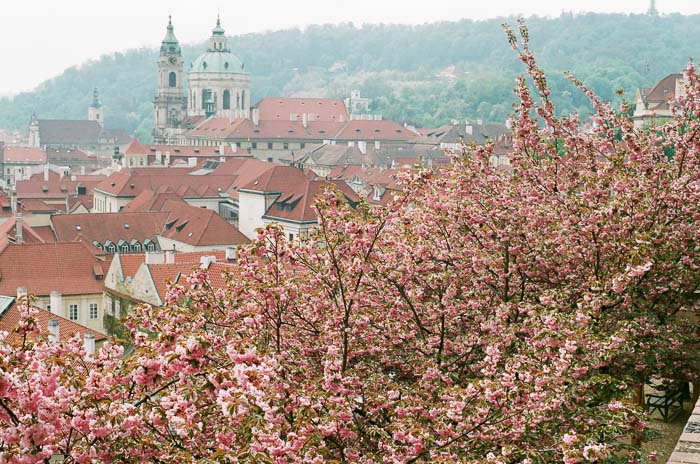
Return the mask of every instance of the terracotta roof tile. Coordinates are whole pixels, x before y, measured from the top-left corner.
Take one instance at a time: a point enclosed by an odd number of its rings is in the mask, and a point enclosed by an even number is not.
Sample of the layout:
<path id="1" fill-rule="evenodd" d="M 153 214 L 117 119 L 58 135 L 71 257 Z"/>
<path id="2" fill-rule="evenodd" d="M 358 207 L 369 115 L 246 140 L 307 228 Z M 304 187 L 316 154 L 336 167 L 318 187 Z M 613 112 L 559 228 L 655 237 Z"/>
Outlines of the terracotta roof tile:
<path id="1" fill-rule="evenodd" d="M 46 162 L 46 152 L 39 148 L 12 146 L 6 146 L 4 152 L 4 157 L 6 162 L 17 163 L 23 163 L 42 164 Z"/>
<path id="2" fill-rule="evenodd" d="M 100 332 L 64 318 L 51 312 L 41 308 L 34 308 L 38 311 L 34 316 L 41 330 L 47 333 L 49 320 L 57 320 L 59 323 L 59 338 L 64 339 L 76 334 L 84 335 L 86 333 L 91 333 L 95 336 L 95 341 L 102 341 L 107 339 L 106 335 Z M 5 340 L 10 343 L 21 343 L 23 339 L 22 336 L 13 332 L 18 326 L 20 318 L 19 304 L 14 303 L 5 311 L 0 316 L 0 330 L 9 332 L 8 336 Z"/>
<path id="3" fill-rule="evenodd" d="M 293 116 L 301 122 L 303 113 L 310 115 L 316 120 L 325 121 L 345 122 L 349 120 L 350 118 L 344 103 L 342 99 L 312 98 L 265 97 L 254 106 L 259 110 L 259 115 L 260 121 L 277 120 L 282 120 L 289 121 Z"/>
<path id="4" fill-rule="evenodd" d="M 10 243 L 0 254 L 0 294 L 15 295 L 18 287 L 27 287 L 29 293 L 42 296 L 49 295 L 51 291 L 56 290 L 66 295 L 91 294 L 102 293 L 103 281 L 95 279 L 93 268 L 94 264 L 104 263 L 92 253 L 85 244 L 77 242 L 61 242 L 15 245 Z"/>
<path id="5" fill-rule="evenodd" d="M 163 211 L 169 211 L 169 215 L 161 235 L 165 237 L 195 246 L 236 245 L 248 243 L 248 239 L 237 229 L 212 210 L 195 207 L 179 201 L 167 201 L 163 207 Z"/>
<path id="6" fill-rule="evenodd" d="M 120 212 L 116 213 L 98 213 L 66 214 L 52 216 L 51 221 L 59 241 L 74 241 L 79 235 L 89 242 L 97 241 L 103 245 L 108 239 L 116 244 L 121 240 L 128 242 L 135 239 L 142 243 L 146 238 L 154 241 L 165 223 L 168 213 L 160 212 Z"/>

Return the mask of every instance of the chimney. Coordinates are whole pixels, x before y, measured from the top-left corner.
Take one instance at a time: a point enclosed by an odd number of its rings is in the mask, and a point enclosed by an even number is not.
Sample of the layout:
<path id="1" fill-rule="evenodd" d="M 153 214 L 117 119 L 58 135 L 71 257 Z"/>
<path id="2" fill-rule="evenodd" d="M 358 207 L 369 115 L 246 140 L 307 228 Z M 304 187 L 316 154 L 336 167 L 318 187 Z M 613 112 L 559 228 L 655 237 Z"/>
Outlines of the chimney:
<path id="1" fill-rule="evenodd" d="M 237 153 L 238 144 L 237 142 L 233 142 L 231 145 L 232 151 L 233 153 Z"/>
<path id="2" fill-rule="evenodd" d="M 167 151 L 165 153 L 165 159 L 164 164 L 165 166 L 169 166 L 170 164 L 170 153 L 171 152 Z"/>
<path id="3" fill-rule="evenodd" d="M 18 301 L 23 300 L 27 300 L 28 296 L 28 292 L 26 287 L 18 287 L 17 290 L 16 294 L 16 298 Z"/>
<path id="4" fill-rule="evenodd" d="M 50 291 L 50 305 L 51 313 L 60 316 L 63 314 L 62 298 L 62 294 L 58 291 Z"/>
<path id="5" fill-rule="evenodd" d="M 477 119 L 477 124 L 478 126 L 482 126 L 483 124 L 483 120 L 481 119 Z"/>
<path id="6" fill-rule="evenodd" d="M 71 175 L 70 179 L 71 179 L 72 182 L 76 182 L 77 180 L 77 179 L 76 175 Z"/>
<path id="7" fill-rule="evenodd" d="M 469 135 L 473 135 L 473 126 L 469 124 L 468 123 L 465 127 L 465 132 Z"/>
<path id="8" fill-rule="evenodd" d="M 43 168 L 43 180 L 46 182 L 50 181 L 49 180 L 49 165 L 47 164 L 45 164 Z"/>
<path id="9" fill-rule="evenodd" d="M 165 253 L 165 263 L 168 264 L 174 264 L 175 262 L 175 250 L 173 249 L 171 250 L 166 250 Z"/>
<path id="10" fill-rule="evenodd" d="M 206 270 L 210 267 L 211 264 L 216 262 L 216 257 L 214 256 L 203 256 L 201 257 L 200 258 L 200 268 Z"/>
<path id="11" fill-rule="evenodd" d="M 156 150 L 155 153 L 155 159 L 157 164 L 162 164 L 162 155 L 160 150 Z"/>
<path id="12" fill-rule="evenodd" d="M 218 149 L 220 157 L 221 156 L 225 156 L 225 146 L 222 144 L 220 144 Z"/>
<path id="13" fill-rule="evenodd" d="M 48 338 L 50 343 L 58 343 L 60 339 L 60 331 L 59 320 L 53 319 L 48 321 L 48 328 L 49 334 Z"/>
<path id="14" fill-rule="evenodd" d="M 84 345 L 86 353 L 87 356 L 91 356 L 95 355 L 95 338 L 94 334 L 87 332 L 84 335 Z"/>
<path id="15" fill-rule="evenodd" d="M 17 193 L 15 189 L 14 188 L 11 192 L 11 209 L 12 213 L 16 213 L 17 211 Z"/>
<path id="16" fill-rule="evenodd" d="M 188 157 L 188 166 L 194 168 L 192 167 L 196 167 L 197 163 L 197 158 L 195 157 Z"/>
<path id="17" fill-rule="evenodd" d="M 381 142 L 379 140 L 375 140 L 374 145 L 376 150 L 380 149 L 381 147 Z"/>
<path id="18" fill-rule="evenodd" d="M 308 126 L 308 117 L 307 113 L 303 113 L 302 116 L 302 124 L 304 128 L 307 128 Z"/>
<path id="19" fill-rule="evenodd" d="M 145 256 L 145 264 L 163 264 L 164 262 L 164 256 L 163 252 L 157 251 L 146 251 Z"/>
<path id="20" fill-rule="evenodd" d="M 23 238 L 23 218 L 22 213 L 17 212 L 19 213 L 16 213 L 15 232 L 15 242 L 16 244 L 20 244 L 24 243 Z"/>
<path id="21" fill-rule="evenodd" d="M 259 109 L 257 108 L 253 108 L 251 114 L 251 118 L 254 125 L 257 126 L 259 125 Z"/>
<path id="22" fill-rule="evenodd" d="M 363 155 L 365 155 L 367 152 L 367 145 L 366 141 L 358 141 L 357 144 L 358 148 Z"/>
<path id="23" fill-rule="evenodd" d="M 234 247 L 230 247 L 225 249 L 225 256 L 227 261 L 231 261 L 235 259 L 236 253 L 236 251 Z"/>
<path id="24" fill-rule="evenodd" d="M 85 166 L 81 166 L 80 169 L 80 175 L 84 175 L 86 174 L 86 170 Z"/>

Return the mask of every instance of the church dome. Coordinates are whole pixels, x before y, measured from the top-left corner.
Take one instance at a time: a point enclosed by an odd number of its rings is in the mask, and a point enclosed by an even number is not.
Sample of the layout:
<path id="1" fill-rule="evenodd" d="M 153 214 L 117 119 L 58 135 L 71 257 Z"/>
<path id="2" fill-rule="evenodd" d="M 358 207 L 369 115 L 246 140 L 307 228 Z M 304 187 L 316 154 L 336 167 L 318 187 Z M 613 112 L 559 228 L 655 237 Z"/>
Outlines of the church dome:
<path id="1" fill-rule="evenodd" d="M 199 56 L 192 64 L 190 72 L 223 73 L 244 73 L 244 66 L 240 59 L 232 53 L 226 50 L 218 51 L 212 51 L 210 50 Z"/>

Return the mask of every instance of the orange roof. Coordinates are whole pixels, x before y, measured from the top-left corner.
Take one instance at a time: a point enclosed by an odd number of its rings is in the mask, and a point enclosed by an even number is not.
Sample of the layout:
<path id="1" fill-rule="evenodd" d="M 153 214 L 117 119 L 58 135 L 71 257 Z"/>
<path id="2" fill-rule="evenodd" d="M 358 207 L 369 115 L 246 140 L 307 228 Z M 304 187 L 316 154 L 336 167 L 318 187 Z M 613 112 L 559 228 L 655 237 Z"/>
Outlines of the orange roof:
<path id="1" fill-rule="evenodd" d="M 64 199 L 67 195 L 74 196 L 78 194 L 78 187 L 85 187 L 86 191 L 85 195 L 78 195 L 78 198 L 92 198 L 92 189 L 107 177 L 100 175 L 93 175 L 61 176 L 51 170 L 48 174 L 48 181 L 45 181 L 43 173 L 32 175 L 30 179 L 16 182 L 16 187 L 18 198 L 57 198 Z"/>
<path id="2" fill-rule="evenodd" d="M 42 164 L 46 162 L 46 152 L 39 148 L 12 146 L 6 146 L 4 152 L 5 162 L 16 163 L 23 163 Z"/>
<path id="3" fill-rule="evenodd" d="M 86 333 L 90 333 L 94 335 L 96 341 L 106 340 L 107 336 L 100 332 L 74 322 L 41 308 L 36 308 L 37 312 L 34 316 L 41 330 L 45 333 L 48 329 L 48 324 L 50 320 L 57 320 L 59 323 L 59 338 L 64 339 L 76 334 L 84 335 Z M 9 333 L 5 341 L 11 343 L 21 343 L 24 338 L 13 331 L 19 326 L 18 325 L 21 317 L 18 304 L 14 303 L 5 311 L 0 316 L 0 331 L 6 331 Z"/>
<path id="4" fill-rule="evenodd" d="M 337 180 L 308 180 L 301 190 L 290 195 L 282 194 L 268 209 L 263 217 L 274 219 L 288 220 L 302 222 L 317 221 L 317 213 L 312 207 L 315 200 L 322 192 L 322 188 L 334 187 L 350 201 L 354 203 L 361 201 L 359 197 L 345 182 Z"/>
<path id="5" fill-rule="evenodd" d="M 142 145 L 136 137 L 130 143 L 124 150 L 124 154 L 147 154 L 148 150 L 143 144 Z"/>
<path id="6" fill-rule="evenodd" d="M 344 103 L 342 99 L 314 98 L 296 98 L 266 97 L 259 101 L 255 106 L 259 111 L 259 117 L 260 121 L 282 120 L 286 121 L 293 120 L 302 120 L 302 114 L 307 114 L 310 120 L 344 122 L 349 120 L 350 118 Z"/>
<path id="7" fill-rule="evenodd" d="M 30 294 L 45 296 L 55 289 L 65 295 L 94 294 L 102 292 L 103 281 L 95 278 L 93 267 L 96 263 L 104 267 L 105 263 L 94 255 L 85 244 L 78 242 L 58 242 L 56 243 L 41 243 L 17 245 L 13 244 L 8 245 L 0 254 L 0 294 L 15 295 L 18 287 L 26 287 Z"/>
<path id="8" fill-rule="evenodd" d="M 120 212 L 140 212 L 161 211 L 165 202 L 170 200 L 179 201 L 183 201 L 179 195 L 169 186 L 164 186 L 155 191 L 149 189 L 143 191 L 127 204 Z"/>
<path id="9" fill-rule="evenodd" d="M 663 78 L 646 93 L 645 97 L 648 102 L 665 103 L 670 99 L 675 99 L 676 82 L 684 77 L 678 73 L 673 73 Z"/>
<path id="10" fill-rule="evenodd" d="M 16 217 L 12 216 L 1 224 L 0 225 L 0 243 L 5 245 L 11 243 L 15 243 L 16 239 Z M 24 243 L 40 243 L 44 242 L 43 238 L 34 231 L 32 227 L 25 222 L 22 222 L 22 234 Z"/>
<path id="11" fill-rule="evenodd" d="M 39 226 L 37 227 L 32 227 L 33 231 L 46 243 L 51 243 L 56 242 L 56 238 L 52 228 L 49 226 Z"/>
<path id="12" fill-rule="evenodd" d="M 59 241 L 74 241 L 79 235 L 91 243 L 95 240 L 103 245 L 108 239 L 116 244 L 121 240 L 128 242 L 135 239 L 142 243 L 145 239 L 156 240 L 156 235 L 160 232 L 167 217 L 167 213 L 161 212 L 119 212 L 115 213 L 99 213 L 65 214 L 52 216 L 51 221 Z"/>
<path id="13" fill-rule="evenodd" d="M 18 205 L 23 212 L 55 212 L 65 210 L 65 204 L 62 208 L 57 205 L 50 205 L 43 201 L 39 199 L 26 198 L 24 199 L 18 200 Z"/>
<path id="14" fill-rule="evenodd" d="M 170 212 L 161 235 L 165 237 L 195 246 L 236 245 L 248 243 L 248 239 L 237 229 L 212 210 L 195 207 L 179 201 L 166 201 L 162 210 Z"/>
<path id="15" fill-rule="evenodd" d="M 353 140 L 408 140 L 416 138 L 419 135 L 399 124 L 390 120 L 354 120 L 347 122 L 343 127 L 334 137 L 338 139 Z"/>
<path id="16" fill-rule="evenodd" d="M 189 175 L 189 169 L 169 168 L 165 169 L 148 168 L 142 169 L 123 170 L 113 174 L 99 184 L 95 188 L 108 194 L 124 197 L 135 197 L 145 190 L 151 190 L 156 191 L 163 187 L 170 187 L 182 197 L 218 196 L 219 192 L 225 192 L 230 186 L 232 181 L 231 177 L 211 174 L 203 176 Z"/>

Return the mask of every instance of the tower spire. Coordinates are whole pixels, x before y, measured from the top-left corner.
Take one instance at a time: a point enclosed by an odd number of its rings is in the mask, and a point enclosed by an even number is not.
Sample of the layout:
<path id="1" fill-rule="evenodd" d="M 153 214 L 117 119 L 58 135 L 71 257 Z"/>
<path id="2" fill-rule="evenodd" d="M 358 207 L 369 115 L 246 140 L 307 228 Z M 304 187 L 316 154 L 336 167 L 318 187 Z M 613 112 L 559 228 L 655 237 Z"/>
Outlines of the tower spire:
<path id="1" fill-rule="evenodd" d="M 656 16 L 658 15 L 658 11 L 656 8 L 656 4 L 655 0 L 650 0 L 650 6 L 647 12 L 647 14 L 652 16 Z"/>
<path id="2" fill-rule="evenodd" d="M 99 99 L 98 89 L 95 85 L 93 92 L 93 98 L 92 102 L 91 107 L 95 108 L 99 108 L 101 107 L 101 103 Z"/>

